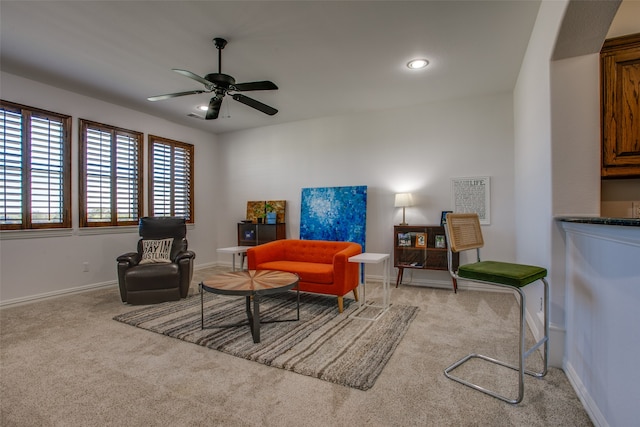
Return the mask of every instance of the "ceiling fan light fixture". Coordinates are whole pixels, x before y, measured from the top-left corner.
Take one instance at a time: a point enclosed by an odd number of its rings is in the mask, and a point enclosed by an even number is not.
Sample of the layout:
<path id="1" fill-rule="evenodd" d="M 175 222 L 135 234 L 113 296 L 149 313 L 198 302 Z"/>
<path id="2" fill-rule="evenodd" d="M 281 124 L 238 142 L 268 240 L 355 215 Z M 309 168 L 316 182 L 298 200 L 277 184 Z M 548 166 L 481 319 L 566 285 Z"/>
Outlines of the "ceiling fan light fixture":
<path id="1" fill-rule="evenodd" d="M 429 62 L 427 59 L 413 59 L 406 64 L 409 69 L 413 69 L 414 70 L 418 69 L 422 69 L 428 66 Z"/>

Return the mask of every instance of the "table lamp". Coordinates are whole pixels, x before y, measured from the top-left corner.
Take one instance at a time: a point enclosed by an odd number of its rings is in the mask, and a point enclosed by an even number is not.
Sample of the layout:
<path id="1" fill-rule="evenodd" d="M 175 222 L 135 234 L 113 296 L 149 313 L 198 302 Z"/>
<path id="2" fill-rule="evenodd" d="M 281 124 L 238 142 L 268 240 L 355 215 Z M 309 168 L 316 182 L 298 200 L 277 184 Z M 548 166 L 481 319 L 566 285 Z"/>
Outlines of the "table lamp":
<path id="1" fill-rule="evenodd" d="M 396 194 L 395 195 L 395 207 L 402 207 L 403 211 L 403 213 L 402 222 L 398 225 L 408 225 L 405 220 L 405 208 L 408 206 L 412 206 L 412 198 L 410 193 L 398 193 Z"/>

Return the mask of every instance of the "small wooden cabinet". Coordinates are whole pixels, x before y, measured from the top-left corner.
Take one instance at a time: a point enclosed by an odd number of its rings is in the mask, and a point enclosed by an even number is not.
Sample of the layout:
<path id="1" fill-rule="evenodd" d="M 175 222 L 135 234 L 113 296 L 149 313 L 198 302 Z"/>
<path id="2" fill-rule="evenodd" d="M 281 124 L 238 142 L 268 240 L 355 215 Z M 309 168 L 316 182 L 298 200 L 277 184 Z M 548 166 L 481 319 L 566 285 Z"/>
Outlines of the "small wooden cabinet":
<path id="1" fill-rule="evenodd" d="M 601 92 L 602 112 L 601 116 L 602 136 L 602 156 L 601 177 L 606 178 L 635 178 L 640 177 L 640 34 L 627 36 L 606 40 L 600 53 L 601 73 Z"/>
<path id="2" fill-rule="evenodd" d="M 268 224 L 246 223 L 237 223 L 238 237 L 238 246 L 254 246 L 276 240 L 285 239 L 286 237 L 286 223 Z"/>
<path id="3" fill-rule="evenodd" d="M 396 283 L 396 289 L 402 280 L 404 271 L 406 268 L 415 269 L 448 270 L 447 248 L 444 227 L 435 225 L 420 225 L 408 226 L 394 226 L 394 267 L 398 268 L 398 273 Z M 455 270 L 458 266 L 459 262 L 459 253 L 453 253 L 453 266 Z M 453 292 L 457 292 L 457 282 L 452 277 Z"/>

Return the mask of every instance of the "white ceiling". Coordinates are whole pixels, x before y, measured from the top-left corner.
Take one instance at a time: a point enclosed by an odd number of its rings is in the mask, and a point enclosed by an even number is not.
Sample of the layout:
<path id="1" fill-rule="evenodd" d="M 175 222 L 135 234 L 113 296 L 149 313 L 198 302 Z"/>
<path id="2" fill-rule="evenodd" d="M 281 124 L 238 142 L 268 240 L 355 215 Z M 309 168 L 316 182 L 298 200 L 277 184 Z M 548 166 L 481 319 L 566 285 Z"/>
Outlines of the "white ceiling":
<path id="1" fill-rule="evenodd" d="M 457 98 L 512 90 L 514 86 L 540 3 L 536 1 L 226 1 L 2 1 L 0 5 L 0 63 L 2 70 L 124 106 L 209 132 L 218 133 L 320 117 L 407 106 L 451 98 Z M 200 104 L 207 104 L 211 94 L 193 95 L 156 102 L 146 101 L 147 96 L 201 89 L 200 84 L 170 70 L 174 68 L 187 69 L 201 76 L 217 71 L 217 52 L 212 42 L 213 37 L 225 37 L 229 42 L 222 54 L 222 72 L 234 76 L 237 82 L 271 80 L 279 86 L 279 91 L 244 92 L 249 96 L 280 110 L 276 116 L 268 116 L 226 97 L 220 119 L 207 121 L 187 117 Z M 425 71 L 408 70 L 404 64 L 413 57 L 425 57 L 432 63 Z"/>

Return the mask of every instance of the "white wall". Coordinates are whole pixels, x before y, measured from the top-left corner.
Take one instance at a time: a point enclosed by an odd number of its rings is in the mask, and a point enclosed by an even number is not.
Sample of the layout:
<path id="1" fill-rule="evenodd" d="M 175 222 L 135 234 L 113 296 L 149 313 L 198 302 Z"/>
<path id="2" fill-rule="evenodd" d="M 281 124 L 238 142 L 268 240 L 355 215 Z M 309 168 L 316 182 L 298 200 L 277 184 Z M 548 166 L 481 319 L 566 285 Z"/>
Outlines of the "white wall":
<path id="1" fill-rule="evenodd" d="M 93 286 L 116 283 L 115 257 L 133 249 L 138 237 L 135 227 L 111 233 L 78 230 L 77 169 L 77 118 L 83 118 L 192 143 L 196 149 L 195 165 L 196 223 L 188 232 L 190 247 L 197 253 L 196 266 L 217 262 L 228 263 L 228 257 L 216 253 L 214 248 L 236 244 L 236 223 L 245 216 L 246 202 L 250 200 L 287 199 L 288 237 L 299 237 L 300 194 L 303 187 L 368 185 L 367 250 L 392 253 L 392 226 L 400 222 L 401 210 L 393 207 L 394 192 L 413 191 L 416 206 L 407 209 L 407 221 L 412 224 L 438 224 L 441 211 L 450 209 L 450 177 L 491 175 L 492 179 L 492 225 L 484 227 L 487 256 L 514 260 L 514 218 L 512 98 L 510 93 L 417 106 L 402 109 L 312 120 L 216 136 L 197 131 L 134 111 L 9 74 L 2 73 L 2 99 L 73 115 L 73 216 L 73 229 L 60 237 L 41 237 L 42 233 L 21 233 L 35 238 L 13 238 L 17 233 L 2 233 L 1 247 L 0 304 L 6 304 Z M 450 287 L 448 273 L 416 270 L 415 281 Z M 84 262 L 89 262 L 90 272 L 82 272 Z M 372 268 L 367 273 L 374 275 L 382 273 Z"/>
<path id="2" fill-rule="evenodd" d="M 600 194 L 600 106 L 599 53 L 551 62 L 552 156 L 553 196 L 553 215 L 566 215 L 599 216 Z"/>
<path id="3" fill-rule="evenodd" d="M 366 251 L 392 253 L 393 226 L 401 221 L 401 209 L 394 207 L 394 192 L 413 192 L 416 206 L 407 208 L 406 216 L 408 224 L 439 224 L 441 211 L 451 209 L 450 177 L 491 175 L 491 226 L 485 226 L 486 256 L 514 260 L 513 149 L 512 101 L 510 92 L 496 95 L 422 105 L 406 108 L 311 120 L 221 135 L 218 167 L 225 179 L 227 206 L 220 218 L 220 242 L 230 245 L 236 241 L 235 224 L 245 217 L 246 202 L 252 200 L 287 199 L 287 235 L 291 238 L 299 238 L 301 189 L 311 187 L 368 185 L 368 201 Z M 414 271 L 415 278 L 451 287 L 447 272 Z M 372 267 L 366 272 L 373 275 L 381 273 Z"/>
<path id="4" fill-rule="evenodd" d="M 90 233 L 78 229 L 78 117 L 145 133 L 145 159 L 146 153 L 146 137 L 149 133 L 193 144 L 195 148 L 195 225 L 188 228 L 189 247 L 196 252 L 196 265 L 215 262 L 217 214 L 215 200 L 219 199 L 216 172 L 212 165 L 217 156 L 216 136 L 165 121 L 145 114 L 29 80 L 11 74 L 1 73 L 1 99 L 72 116 L 72 212 L 73 228 L 60 237 L 39 237 L 51 234 L 46 232 L 2 232 L 0 244 L 0 304 L 15 302 L 38 296 L 53 295 L 73 289 L 116 282 L 116 256 L 135 249 L 138 237 L 136 227 L 129 227 L 114 234 L 108 234 L 92 229 Z M 147 191 L 147 161 L 145 160 L 144 187 Z M 83 262 L 89 262 L 89 272 L 83 272 Z"/>
<path id="5" fill-rule="evenodd" d="M 599 53 L 550 62 L 552 128 L 552 179 L 553 183 L 552 206 L 552 216 L 570 215 L 600 216 L 600 127 L 599 68 Z M 565 235 L 559 223 L 554 223 L 551 228 L 551 261 L 550 280 L 553 285 L 552 300 L 554 337 L 566 335 Z M 564 348 L 554 346 L 554 362 L 560 363 L 564 356 Z"/>
<path id="6" fill-rule="evenodd" d="M 550 363 L 554 366 L 561 366 L 564 349 L 564 282 L 554 283 L 554 268 L 564 269 L 563 265 L 554 264 L 552 250 L 552 229 L 556 226 L 553 222 L 552 199 L 552 175 L 551 88 L 550 61 L 556 39 L 568 1 L 542 2 L 514 92 L 515 155 L 517 262 L 543 266 L 549 270 L 551 310 L 550 315 L 552 330 L 550 342 Z M 538 337 L 543 330 L 540 317 L 540 299 L 543 295 L 541 286 L 525 288 L 529 324 Z"/>

